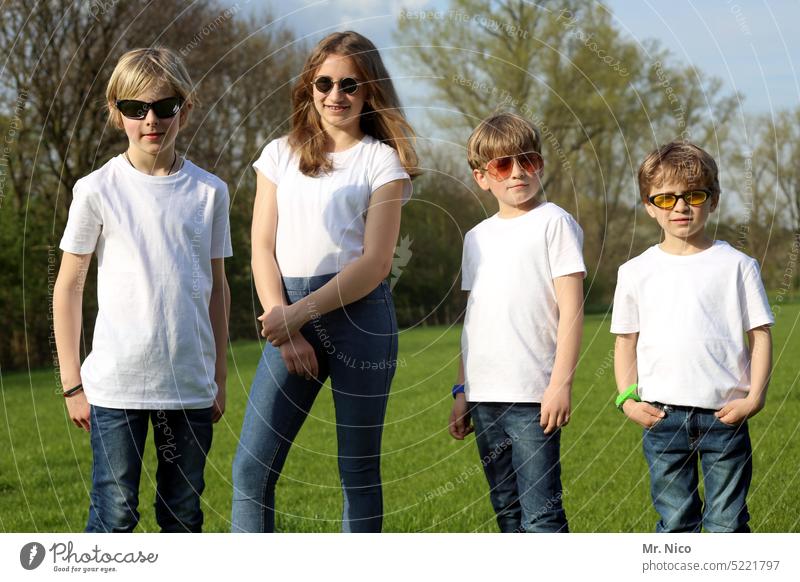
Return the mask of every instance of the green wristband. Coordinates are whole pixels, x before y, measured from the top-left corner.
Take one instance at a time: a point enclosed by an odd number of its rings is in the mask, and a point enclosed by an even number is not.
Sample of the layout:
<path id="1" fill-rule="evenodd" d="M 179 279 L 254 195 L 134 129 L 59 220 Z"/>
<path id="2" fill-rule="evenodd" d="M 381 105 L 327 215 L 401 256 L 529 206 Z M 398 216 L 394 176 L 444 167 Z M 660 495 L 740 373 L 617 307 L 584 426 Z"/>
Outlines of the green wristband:
<path id="1" fill-rule="evenodd" d="M 622 408 L 625 401 L 632 399 L 637 402 L 641 402 L 641 398 L 639 396 L 637 392 L 639 384 L 635 383 L 630 386 L 623 392 L 618 395 L 615 401 L 615 404 L 618 410 L 622 411 Z"/>

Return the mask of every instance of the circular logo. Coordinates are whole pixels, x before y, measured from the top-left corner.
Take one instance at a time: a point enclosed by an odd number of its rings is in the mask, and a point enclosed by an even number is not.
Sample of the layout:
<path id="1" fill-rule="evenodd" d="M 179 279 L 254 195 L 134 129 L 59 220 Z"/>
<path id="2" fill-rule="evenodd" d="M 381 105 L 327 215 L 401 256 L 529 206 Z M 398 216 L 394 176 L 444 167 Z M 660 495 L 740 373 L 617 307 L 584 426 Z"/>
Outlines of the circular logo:
<path id="1" fill-rule="evenodd" d="M 32 570 L 40 566 L 44 559 L 46 554 L 44 546 L 42 544 L 35 542 L 30 542 L 23 546 L 20 552 L 20 562 L 23 568 L 27 570 Z"/>

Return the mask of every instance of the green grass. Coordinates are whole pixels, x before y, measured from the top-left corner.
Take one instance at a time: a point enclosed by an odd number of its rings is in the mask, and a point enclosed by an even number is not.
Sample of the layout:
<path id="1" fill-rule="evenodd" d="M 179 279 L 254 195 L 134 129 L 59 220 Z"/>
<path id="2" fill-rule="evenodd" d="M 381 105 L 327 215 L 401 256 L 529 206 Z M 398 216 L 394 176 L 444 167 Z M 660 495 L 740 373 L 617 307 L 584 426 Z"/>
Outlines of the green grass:
<path id="1" fill-rule="evenodd" d="M 455 374 L 460 328 L 407 329 L 401 333 L 399 363 L 388 408 L 383 449 L 385 531 L 421 531 L 493 532 L 496 528 L 473 436 L 459 443 L 447 435 L 446 423 L 452 401 L 448 392 Z M 650 504 L 646 465 L 641 452 L 640 431 L 613 409 L 613 338 L 602 315 L 586 318 L 582 355 L 574 388 L 572 420 L 562 439 L 564 498 L 572 532 L 651 532 L 657 517 Z M 88 435 L 70 425 L 51 369 L 25 374 L 6 374 L 0 377 L 0 452 L 0 532 L 82 531 L 86 520 L 91 461 Z M 749 501 L 754 531 L 800 532 L 800 448 L 797 444 L 800 391 L 796 386 L 800 368 L 795 357 L 800 351 L 800 305 L 783 305 L 774 334 L 774 374 L 766 408 L 750 422 L 756 468 Z M 339 530 L 341 499 L 336 462 L 336 439 L 330 390 L 322 391 L 290 454 L 277 491 L 278 529 L 285 531 L 330 532 Z M 207 531 L 228 531 L 231 490 L 230 472 L 248 390 L 260 350 L 257 342 L 239 342 L 231 350 L 228 412 L 216 429 L 207 468 L 204 501 Z M 153 446 L 149 445 L 142 478 L 139 531 L 158 531 L 152 511 L 155 469 Z"/>

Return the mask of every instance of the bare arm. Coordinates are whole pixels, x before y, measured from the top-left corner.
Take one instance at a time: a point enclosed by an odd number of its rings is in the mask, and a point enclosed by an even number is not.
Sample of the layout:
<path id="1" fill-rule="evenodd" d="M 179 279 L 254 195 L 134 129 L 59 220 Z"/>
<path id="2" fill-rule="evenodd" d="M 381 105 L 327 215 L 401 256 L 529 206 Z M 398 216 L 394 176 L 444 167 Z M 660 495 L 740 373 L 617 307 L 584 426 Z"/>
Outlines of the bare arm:
<path id="1" fill-rule="evenodd" d="M 286 306 L 281 273 L 278 266 L 275 253 L 278 216 L 276 185 L 257 171 L 257 189 L 251 229 L 252 259 L 252 270 L 257 292 L 263 311 L 258 320 L 264 323 L 268 313 L 277 307 L 282 308 Z M 300 325 L 281 347 L 281 354 L 289 373 L 303 375 L 308 379 L 318 375 L 318 362 L 312 347 L 299 331 Z M 262 336 L 267 337 L 266 331 L 262 329 Z"/>
<path id="2" fill-rule="evenodd" d="M 771 373 L 772 363 L 772 347 L 771 330 L 767 325 L 750 330 L 747 332 L 750 355 L 751 378 L 749 395 L 745 398 L 733 400 L 717 411 L 716 416 L 723 422 L 730 424 L 738 424 L 758 413 L 765 405 L 766 395 Z"/>
<path id="3" fill-rule="evenodd" d="M 209 315 L 215 341 L 216 351 L 215 380 L 218 387 L 218 392 L 215 400 L 212 420 L 217 423 L 224 413 L 226 401 L 227 357 L 228 330 L 231 298 L 230 291 L 225 273 L 224 258 L 211 259 L 213 284 L 209 306 Z"/>
<path id="4" fill-rule="evenodd" d="M 469 434 L 474 431 L 469 411 L 469 407 L 463 392 L 456 395 L 452 407 L 448 425 L 449 432 L 454 439 L 462 440 Z M 459 367 L 456 384 L 464 384 L 465 380 L 463 353 L 459 355 Z"/>
<path id="5" fill-rule="evenodd" d="M 91 254 L 80 255 L 64 252 L 54 288 L 53 305 L 54 331 L 63 390 L 67 390 L 81 384 L 80 367 L 80 340 L 82 321 L 82 308 L 83 290 L 91 259 Z M 66 399 L 66 405 L 72 421 L 79 427 L 89 432 L 90 426 L 90 408 L 84 392 L 81 391 Z"/>
<path id="6" fill-rule="evenodd" d="M 583 326 L 583 273 L 574 273 L 553 279 L 559 314 L 555 359 L 550 381 L 542 400 L 540 425 L 544 428 L 544 433 L 549 434 L 558 428 L 569 423 L 571 400 L 571 390 L 580 350 Z"/>
<path id="7" fill-rule="evenodd" d="M 342 269 L 340 273 L 319 289 L 289 307 L 275 306 L 263 322 L 267 339 L 275 345 L 280 345 L 308 321 L 322 314 L 327 313 L 362 298 L 375 288 L 390 272 L 400 227 L 403 186 L 404 180 L 395 180 L 377 189 L 372 195 L 366 218 L 363 255 Z"/>
<path id="8" fill-rule="evenodd" d="M 614 362 L 615 376 L 618 390 L 620 394 L 626 391 L 628 387 L 637 382 L 638 375 L 636 351 L 639 333 L 618 334 L 615 343 Z M 646 402 L 637 402 L 629 398 L 623 404 L 623 411 L 630 419 L 644 427 L 649 428 L 664 416 L 664 412 Z"/>

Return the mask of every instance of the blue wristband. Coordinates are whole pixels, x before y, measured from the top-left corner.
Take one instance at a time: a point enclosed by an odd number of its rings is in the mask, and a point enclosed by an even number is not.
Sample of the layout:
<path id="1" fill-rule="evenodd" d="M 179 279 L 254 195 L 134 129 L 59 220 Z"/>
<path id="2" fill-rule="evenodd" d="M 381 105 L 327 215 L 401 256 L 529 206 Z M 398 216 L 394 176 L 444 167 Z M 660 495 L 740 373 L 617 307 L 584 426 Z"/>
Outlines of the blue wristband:
<path id="1" fill-rule="evenodd" d="M 460 393 L 465 393 L 465 388 L 464 384 L 455 384 L 452 389 L 452 392 L 453 398 L 456 398 L 456 395 Z"/>

